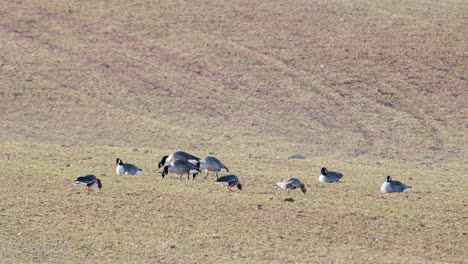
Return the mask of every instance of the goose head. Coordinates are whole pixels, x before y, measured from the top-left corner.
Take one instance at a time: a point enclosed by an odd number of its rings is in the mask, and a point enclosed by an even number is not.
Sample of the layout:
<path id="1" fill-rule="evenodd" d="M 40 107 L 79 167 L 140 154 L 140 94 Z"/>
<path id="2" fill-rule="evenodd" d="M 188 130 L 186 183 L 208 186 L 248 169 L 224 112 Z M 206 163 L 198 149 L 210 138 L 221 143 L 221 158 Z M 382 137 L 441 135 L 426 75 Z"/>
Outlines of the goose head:
<path id="1" fill-rule="evenodd" d="M 164 166 L 165 163 L 167 158 L 169 157 L 167 156 L 163 156 L 161 160 L 158 164 L 158 169 L 159 169 Z"/>
<path id="2" fill-rule="evenodd" d="M 123 161 L 119 158 L 116 159 L 116 164 L 121 165 L 123 165 Z"/>
<path id="3" fill-rule="evenodd" d="M 168 174 L 168 170 L 169 166 L 164 166 L 164 167 L 163 171 L 161 175 L 162 175 L 162 179 L 163 178 Z"/>
<path id="4" fill-rule="evenodd" d="M 328 172 L 328 171 L 324 166 L 321 170 L 321 174 L 325 176 Z"/>
<path id="5" fill-rule="evenodd" d="M 305 195 L 307 191 L 304 184 L 301 183 L 300 187 L 302 192 L 303 192 Z"/>

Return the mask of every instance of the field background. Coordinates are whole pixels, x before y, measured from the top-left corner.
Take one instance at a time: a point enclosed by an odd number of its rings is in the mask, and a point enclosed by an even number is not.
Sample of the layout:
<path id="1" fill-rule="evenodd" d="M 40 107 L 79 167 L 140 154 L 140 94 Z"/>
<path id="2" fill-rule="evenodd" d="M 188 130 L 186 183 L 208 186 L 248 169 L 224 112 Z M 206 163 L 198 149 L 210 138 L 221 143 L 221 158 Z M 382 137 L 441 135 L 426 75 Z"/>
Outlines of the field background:
<path id="1" fill-rule="evenodd" d="M 144 262 L 177 263 L 251 262 L 281 263 L 466 263 L 468 243 L 467 157 L 468 137 L 468 2 L 463 0 L 421 1 L 332 0 L 328 1 L 57 1 L 7 0 L 0 2 L 0 212 L 0 263 L 139 263 Z M 222 160 L 245 184 L 242 192 L 229 193 L 209 181 L 180 182 L 174 177 L 162 181 L 156 167 L 160 157 L 180 148 L 202 157 L 213 154 Z M 72 183 L 76 177 L 93 172 L 104 184 L 103 193 L 88 195 Z M 305 182 L 310 194 L 288 193 L 272 187 L 275 181 L 295 175 Z M 414 187 L 409 194 L 385 195 L 378 191 L 387 174 Z M 114 162 L 117 156 L 146 170 L 139 177 L 115 176 Z M 344 173 L 344 183 L 324 185 L 316 181 L 322 166 Z M 288 160 L 295 152 L 307 156 L 305 160 Z"/>

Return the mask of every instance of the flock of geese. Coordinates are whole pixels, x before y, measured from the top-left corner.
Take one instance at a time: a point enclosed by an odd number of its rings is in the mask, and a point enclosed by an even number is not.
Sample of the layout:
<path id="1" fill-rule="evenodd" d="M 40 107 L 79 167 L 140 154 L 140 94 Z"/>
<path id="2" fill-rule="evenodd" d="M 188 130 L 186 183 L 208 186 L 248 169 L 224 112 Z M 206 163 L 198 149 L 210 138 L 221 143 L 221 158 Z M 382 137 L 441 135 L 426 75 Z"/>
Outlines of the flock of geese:
<path id="1" fill-rule="evenodd" d="M 214 173 L 217 179 L 215 183 L 225 186 L 229 192 L 234 191 L 230 188 L 236 187 L 242 191 L 242 185 L 236 175 L 231 174 L 219 177 L 219 172 L 229 172 L 229 170 L 221 161 L 216 158 L 211 156 L 201 159 L 186 152 L 181 151 L 177 151 L 167 156 L 163 156 L 158 165 L 158 169 L 163 168 L 161 175 L 163 179 L 170 173 L 177 174 L 180 180 L 186 173 L 188 181 L 191 177 L 193 181 L 198 174 L 205 170 L 205 174 L 204 179 L 206 180 L 210 172 Z M 381 186 L 380 190 L 385 193 L 400 192 L 408 192 L 411 187 L 398 181 L 394 181 L 389 175 L 386 180 Z M 300 189 L 305 195 L 307 191 L 304 184 L 297 178 L 292 177 L 279 181 L 275 185 L 288 191 Z M 144 171 L 133 164 L 125 163 L 118 157 L 116 160 L 116 173 L 121 174 L 136 175 Z M 102 182 L 94 175 L 88 175 L 80 177 L 75 180 L 75 184 L 85 186 L 85 190 L 89 194 L 92 186 L 97 185 L 99 191 L 102 187 Z M 341 173 L 330 171 L 325 168 L 321 168 L 321 174 L 318 179 L 320 182 L 327 183 L 339 182 L 343 176 Z"/>

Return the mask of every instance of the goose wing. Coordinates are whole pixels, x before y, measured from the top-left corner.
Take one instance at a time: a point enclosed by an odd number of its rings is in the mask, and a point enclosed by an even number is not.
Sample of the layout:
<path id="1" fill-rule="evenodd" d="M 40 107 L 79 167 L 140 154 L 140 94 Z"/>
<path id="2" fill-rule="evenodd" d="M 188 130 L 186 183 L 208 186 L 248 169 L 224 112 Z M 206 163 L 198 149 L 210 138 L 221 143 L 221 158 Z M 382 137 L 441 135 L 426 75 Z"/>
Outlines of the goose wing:
<path id="1" fill-rule="evenodd" d="M 227 169 L 223 163 L 216 158 L 210 156 L 205 158 L 200 162 L 200 168 L 207 169 L 211 171 L 219 171 L 224 168 L 225 169 Z"/>
<path id="2" fill-rule="evenodd" d="M 239 182 L 237 176 L 233 175 L 228 175 L 221 177 L 216 180 L 215 183 L 224 184 L 222 185 L 229 186 L 233 186 L 238 184 Z"/>
<path id="3" fill-rule="evenodd" d="M 404 190 L 409 188 L 409 186 L 402 183 L 403 182 L 397 181 L 391 181 L 390 184 L 392 191 L 397 192 L 403 192 Z"/>
<path id="4" fill-rule="evenodd" d="M 334 181 L 338 181 L 344 176 L 341 173 L 333 172 L 328 172 L 326 176 L 330 178 L 330 179 Z"/>
<path id="5" fill-rule="evenodd" d="M 142 171 L 142 169 L 141 169 L 136 166 L 132 164 L 127 163 L 123 165 L 125 169 L 129 174 L 134 175 Z"/>
<path id="6" fill-rule="evenodd" d="M 299 188 L 301 185 L 301 183 L 299 179 L 295 178 L 290 178 L 290 188 Z"/>
<path id="7" fill-rule="evenodd" d="M 182 151 L 177 151 L 173 153 L 170 155 L 174 157 L 172 158 L 175 160 L 179 158 L 182 158 L 188 160 L 199 160 L 201 159 L 197 157 L 186 152 Z"/>
<path id="8" fill-rule="evenodd" d="M 79 177 L 75 180 L 75 184 L 84 185 L 88 186 L 92 185 L 96 183 L 97 179 L 94 175 L 88 175 Z"/>

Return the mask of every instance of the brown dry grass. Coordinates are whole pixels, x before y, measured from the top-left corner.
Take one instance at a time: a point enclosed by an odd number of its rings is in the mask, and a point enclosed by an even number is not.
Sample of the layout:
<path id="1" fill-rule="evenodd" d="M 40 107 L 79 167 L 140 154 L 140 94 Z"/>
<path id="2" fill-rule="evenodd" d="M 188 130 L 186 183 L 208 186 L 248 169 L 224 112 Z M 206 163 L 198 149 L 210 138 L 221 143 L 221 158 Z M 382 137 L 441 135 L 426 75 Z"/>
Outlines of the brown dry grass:
<path id="1" fill-rule="evenodd" d="M 359 156 L 393 158 L 425 159 L 437 157 L 461 157 L 466 143 L 467 54 L 466 43 L 466 3 L 460 2 L 427 3 L 418 1 L 408 4 L 396 4 L 392 2 L 345 1 L 319 2 L 301 1 L 257 3 L 248 1 L 218 4 L 214 2 L 169 3 L 148 1 L 132 2 L 69 3 L 60 1 L 4 1 L 0 31 L 2 38 L 2 94 L 1 109 L 4 114 L 1 136 L 6 139 L 58 142 L 70 144 L 113 144 L 120 139 L 126 140 L 116 145 L 176 148 L 221 149 L 225 146 L 234 151 L 257 150 L 265 152 L 300 151 L 316 155 L 326 152 L 336 156 Z"/>
<path id="2" fill-rule="evenodd" d="M 2 202 L 0 239 L 3 245 L 1 256 L 2 262 L 45 262 L 49 263 L 78 262 L 126 262 L 207 263 L 219 262 L 302 263 L 318 262 L 327 263 L 463 263 L 465 258 L 466 230 L 466 167 L 454 164 L 431 165 L 427 164 L 391 161 L 371 162 L 360 160 L 325 161 L 320 159 L 290 160 L 283 158 L 237 156 L 227 153 L 217 153 L 239 176 L 244 185 L 243 192 L 228 193 L 210 180 L 180 181 L 173 177 L 162 180 L 154 168 L 157 158 L 166 152 L 153 149 L 127 149 L 112 147 L 86 148 L 70 148 L 57 145 L 29 144 L 3 144 L 1 150 L 0 164 L 3 169 L 1 198 Z M 82 187 L 72 185 L 74 177 L 94 172 L 104 183 L 103 192 L 86 195 Z M 298 192 L 289 194 L 272 186 L 275 181 L 293 174 L 304 181 L 309 191 L 307 196 Z M 409 194 L 381 194 L 378 188 L 388 174 L 411 185 L 413 189 Z M 344 182 L 337 184 L 319 184 L 317 180 L 319 169 L 325 164 L 340 168 L 345 175 Z M 136 177 L 115 175 L 113 160 L 117 156 L 143 167 L 146 172 Z M 282 201 L 288 197 L 295 199 L 292 203 Z M 257 205 L 263 205 L 263 210 L 256 210 Z"/>
<path id="3" fill-rule="evenodd" d="M 452 1 L 397 3 L 393 1 L 173 1 L 32 1 L 5 0 L 0 7 L 0 121 L 1 215 L 0 240 L 4 246 L 0 258 L 5 262 L 91 262 L 91 256 L 101 262 L 326 262 L 341 263 L 385 262 L 392 263 L 463 262 L 466 255 L 460 248 L 466 248 L 466 174 L 468 77 L 467 22 L 467 1 Z M 175 149 L 190 150 L 201 156 L 216 153 L 244 180 L 246 191 L 228 195 L 217 186 L 201 181 L 191 183 L 161 180 L 153 169 L 158 158 Z M 283 203 L 284 194 L 270 187 L 273 181 L 292 175 L 306 179 L 311 188 L 311 196 L 295 195 L 295 203 Z M 105 188 L 103 194 L 87 196 L 69 183 L 84 173 L 104 174 Z M 413 193 L 402 195 L 381 195 L 377 188 L 388 174 L 416 186 Z M 137 163 L 148 170 L 141 178 L 114 177 L 112 161 L 117 157 Z M 316 183 L 316 175 L 323 164 L 344 172 L 347 180 L 344 184 L 323 186 Z M 286 157 L 294 153 L 301 153 L 310 158 L 304 161 L 288 161 Z M 255 211 L 256 204 L 264 204 L 265 210 Z M 374 242 L 376 237 L 385 237 L 384 243 Z"/>

